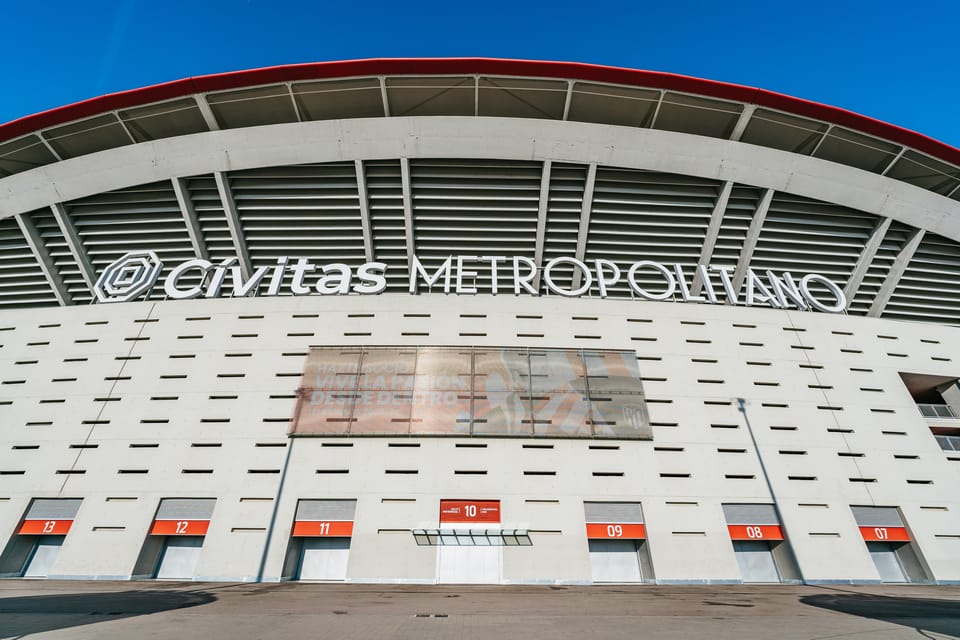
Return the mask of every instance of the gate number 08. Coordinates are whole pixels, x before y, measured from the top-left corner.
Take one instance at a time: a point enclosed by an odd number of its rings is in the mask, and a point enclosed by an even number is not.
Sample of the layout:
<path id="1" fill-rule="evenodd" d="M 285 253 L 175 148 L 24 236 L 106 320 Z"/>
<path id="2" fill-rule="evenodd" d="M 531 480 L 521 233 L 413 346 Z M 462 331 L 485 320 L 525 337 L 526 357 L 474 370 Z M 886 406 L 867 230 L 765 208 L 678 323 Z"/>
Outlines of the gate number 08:
<path id="1" fill-rule="evenodd" d="M 746 534 L 748 538 L 754 539 L 758 539 L 763 538 L 763 532 L 760 526 L 746 526 Z"/>

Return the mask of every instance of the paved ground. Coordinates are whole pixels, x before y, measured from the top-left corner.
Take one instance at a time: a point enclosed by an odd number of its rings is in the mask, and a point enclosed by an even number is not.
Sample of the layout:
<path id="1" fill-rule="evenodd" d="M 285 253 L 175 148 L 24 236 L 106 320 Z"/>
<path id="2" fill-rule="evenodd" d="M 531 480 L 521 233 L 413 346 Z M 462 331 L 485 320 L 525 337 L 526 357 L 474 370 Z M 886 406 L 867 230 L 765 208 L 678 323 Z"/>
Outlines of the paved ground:
<path id="1" fill-rule="evenodd" d="M 430 639 L 435 638 L 552 640 L 565 639 L 676 639 L 697 638 L 749 640 L 756 638 L 870 640 L 960 638 L 960 587 L 653 586 L 565 587 L 494 587 L 273 584 L 75 582 L 0 580 L 0 638 L 95 640 L 164 638 L 216 640 L 267 639 Z"/>

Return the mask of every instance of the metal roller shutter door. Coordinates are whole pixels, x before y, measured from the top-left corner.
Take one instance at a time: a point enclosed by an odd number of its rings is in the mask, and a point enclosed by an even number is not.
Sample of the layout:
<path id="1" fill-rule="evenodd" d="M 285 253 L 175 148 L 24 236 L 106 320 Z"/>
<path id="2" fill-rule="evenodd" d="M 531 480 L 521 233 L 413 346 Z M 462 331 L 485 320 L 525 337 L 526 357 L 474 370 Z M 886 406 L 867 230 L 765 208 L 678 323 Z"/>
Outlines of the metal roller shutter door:
<path id="1" fill-rule="evenodd" d="M 73 520 L 78 512 L 82 499 L 34 499 L 30 505 L 25 516 L 26 520 Z"/>
<path id="2" fill-rule="evenodd" d="M 166 540 L 156 573 L 156 579 L 177 580 L 189 580 L 193 579 L 203 543 L 203 536 L 181 536 L 179 537 L 171 537 Z"/>
<path id="3" fill-rule="evenodd" d="M 334 581 L 346 579 L 350 544 L 350 538 L 340 537 L 333 538 L 310 538 L 304 539 L 298 576 L 300 580 L 309 581 L 315 580 Z"/>
<path id="4" fill-rule="evenodd" d="M 30 557 L 26 564 L 22 576 L 30 578 L 38 578 L 47 577 L 60 551 L 65 536 L 43 536 L 38 538 Z"/>

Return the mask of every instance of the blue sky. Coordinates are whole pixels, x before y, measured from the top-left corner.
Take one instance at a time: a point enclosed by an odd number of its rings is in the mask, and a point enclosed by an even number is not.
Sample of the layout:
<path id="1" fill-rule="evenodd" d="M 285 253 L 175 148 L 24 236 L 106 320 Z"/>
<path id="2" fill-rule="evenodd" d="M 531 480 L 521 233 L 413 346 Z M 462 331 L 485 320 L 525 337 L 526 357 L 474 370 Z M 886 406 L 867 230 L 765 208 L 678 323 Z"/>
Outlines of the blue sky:
<path id="1" fill-rule="evenodd" d="M 958 67 L 960 8 L 959 0 L 916 0 L 908 2 L 846 0 L 686 2 L 533 2 L 490 0 L 483 2 L 347 2 L 179 0 L 119 0 L 112 2 L 55 0 L 45 3 L 12 2 L 4 8 L 6 49 L 0 67 L 6 90 L 0 105 L 0 122 L 103 94 L 196 75 L 281 64 L 372 57 L 484 56 L 576 61 L 672 72 L 755 86 L 853 110 L 960 146 L 960 71 Z"/>

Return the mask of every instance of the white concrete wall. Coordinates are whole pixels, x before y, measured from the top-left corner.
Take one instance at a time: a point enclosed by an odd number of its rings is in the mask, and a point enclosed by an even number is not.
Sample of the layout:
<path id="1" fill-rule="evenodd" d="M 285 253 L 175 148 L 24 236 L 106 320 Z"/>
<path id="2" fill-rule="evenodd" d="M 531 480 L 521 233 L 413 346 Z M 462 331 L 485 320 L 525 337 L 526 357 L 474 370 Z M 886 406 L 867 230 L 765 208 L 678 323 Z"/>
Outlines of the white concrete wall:
<path id="1" fill-rule="evenodd" d="M 642 501 L 655 577 L 663 582 L 736 581 L 740 578 L 720 506 L 724 502 L 766 502 L 770 498 L 736 398 L 742 397 L 781 509 L 785 529 L 807 581 L 870 581 L 879 579 L 848 507 L 854 505 L 899 506 L 935 581 L 960 581 L 960 504 L 955 493 L 960 456 L 941 451 L 897 374 L 902 372 L 960 376 L 960 329 L 847 316 L 690 304 L 502 296 L 387 295 L 182 301 L 6 311 L 0 316 L 0 413 L 4 425 L 0 453 L 0 544 L 6 544 L 33 497 L 79 497 L 85 499 L 52 573 L 60 577 L 130 577 L 161 497 L 216 497 L 217 502 L 197 571 L 199 579 L 279 580 L 297 499 L 303 498 L 357 498 L 348 580 L 430 582 L 436 579 L 436 547 L 417 547 L 408 529 L 435 527 L 442 498 L 500 499 L 504 528 L 530 528 L 533 547 L 504 549 L 503 580 L 509 582 L 589 582 L 590 574 L 582 506 L 584 500 Z M 654 441 L 616 442 L 617 450 L 590 449 L 590 440 L 553 440 L 554 449 L 522 449 L 525 439 L 475 439 L 487 448 L 456 448 L 459 438 L 286 438 L 299 375 L 309 345 L 466 344 L 636 349 L 654 426 Z M 485 476 L 454 476 L 455 469 L 487 469 Z M 285 484 L 271 518 L 291 441 Z M 523 476 L 531 469 L 557 471 L 557 476 Z M 544 338 L 517 338 L 535 325 Z M 595 470 L 624 472 L 622 477 L 594 477 Z M 417 475 L 387 475 L 396 468 L 418 470 Z M 420 443 L 418 448 L 388 447 L 398 441 Z M 348 474 L 316 474 L 330 468 L 349 469 Z M 544 320 L 517 319 L 516 315 L 544 315 Z M 370 337 L 344 337 L 355 331 L 370 331 Z M 349 318 L 350 313 L 374 313 L 373 318 Z M 430 317 L 403 317 L 412 310 Z"/>

